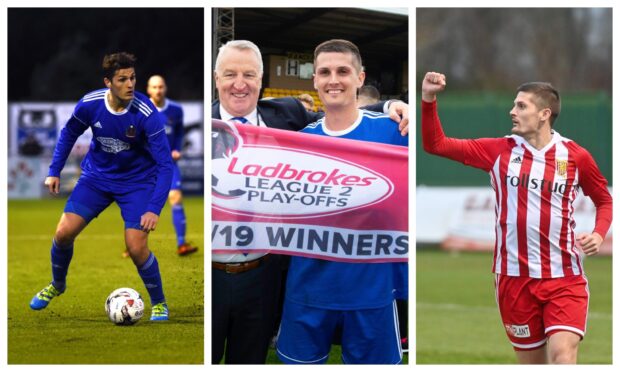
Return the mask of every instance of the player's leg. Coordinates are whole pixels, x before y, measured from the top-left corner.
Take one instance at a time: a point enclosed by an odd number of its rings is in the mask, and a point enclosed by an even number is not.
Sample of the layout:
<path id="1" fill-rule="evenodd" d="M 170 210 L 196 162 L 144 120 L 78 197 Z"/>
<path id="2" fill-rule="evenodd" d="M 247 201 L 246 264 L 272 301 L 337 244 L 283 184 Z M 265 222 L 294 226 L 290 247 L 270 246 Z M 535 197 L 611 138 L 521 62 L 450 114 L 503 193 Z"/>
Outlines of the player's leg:
<path id="1" fill-rule="evenodd" d="M 398 364 L 402 362 L 403 354 L 400 337 L 396 301 L 381 308 L 344 311 L 344 321 L 342 335 L 342 359 L 345 364 Z"/>
<path id="2" fill-rule="evenodd" d="M 87 221 L 81 216 L 72 212 L 67 212 L 62 214 L 54 235 L 51 252 L 51 258 L 53 279 L 52 284 L 63 293 L 66 286 L 66 278 L 68 270 L 73 254 L 73 247 L 75 239 L 83 229 L 87 226 Z"/>
<path id="3" fill-rule="evenodd" d="M 408 270 L 408 264 L 406 263 L 395 263 L 393 266 L 395 277 L 395 285 L 394 298 L 395 296 L 398 315 L 399 329 L 401 341 L 401 346 L 404 352 L 408 352 L 408 279 L 409 275 Z"/>
<path id="4" fill-rule="evenodd" d="M 74 241 L 79 234 L 88 224 L 94 218 L 111 203 L 111 199 L 106 195 L 105 191 L 93 184 L 87 179 L 81 177 L 68 200 L 63 213 L 57 226 L 52 243 L 51 252 L 52 282 L 35 295 L 29 305 L 34 310 L 40 310 L 45 308 L 53 298 L 63 293 L 66 288 L 66 279 L 73 254 L 73 248 Z"/>
<path id="5" fill-rule="evenodd" d="M 87 224 L 85 220 L 79 215 L 71 213 L 63 213 L 58 224 L 52 243 L 51 253 L 52 279 L 51 283 L 36 294 L 32 299 L 29 306 L 34 310 L 40 310 L 45 308 L 54 297 L 58 296 L 64 292 L 66 288 L 66 279 L 69 267 L 73 254 L 73 242 L 77 236 Z"/>
<path id="6" fill-rule="evenodd" d="M 186 216 L 183 204 L 183 197 L 181 187 L 181 174 L 178 166 L 175 162 L 173 169 L 173 175 L 171 189 L 169 193 L 169 202 L 171 206 L 172 221 L 175 229 L 177 240 L 177 253 L 181 256 L 193 253 L 197 251 L 197 247 L 191 245 L 185 240 L 186 232 Z"/>
<path id="7" fill-rule="evenodd" d="M 549 360 L 551 364 L 577 364 L 578 347 L 582 337 L 569 331 L 561 331 L 553 334 L 549 337 L 548 344 L 548 348 Z"/>
<path id="8" fill-rule="evenodd" d="M 579 344 L 585 335 L 589 297 L 589 292 L 586 277 L 575 276 L 545 280 L 544 294 L 548 294 L 544 311 L 545 330 L 548 338 L 548 352 L 550 364 L 576 364 Z"/>
<path id="9" fill-rule="evenodd" d="M 197 251 L 197 247 L 193 246 L 185 240 L 186 230 L 186 217 L 183 204 L 182 192 L 180 190 L 170 190 L 169 196 L 169 200 L 171 207 L 172 217 L 177 239 L 177 253 L 181 256 L 187 255 Z"/>
<path id="10" fill-rule="evenodd" d="M 397 299 L 397 308 L 398 314 L 399 330 L 403 352 L 408 352 L 408 325 L 407 327 L 408 321 L 408 300 L 404 299 Z"/>
<path id="11" fill-rule="evenodd" d="M 147 207 L 155 185 L 153 184 L 141 184 L 143 185 L 133 186 L 129 189 L 119 190 L 113 195 L 121 210 L 121 214 L 125 224 L 125 238 L 126 248 L 149 294 L 152 307 L 151 320 L 168 320 L 168 309 L 163 291 L 162 281 L 157 259 L 148 247 L 148 233 L 142 231 L 140 224 L 141 216 L 147 211 Z"/>
<path id="12" fill-rule="evenodd" d="M 158 262 L 154 254 L 148 248 L 148 234 L 144 231 L 133 228 L 128 228 L 126 223 L 125 238 L 126 246 L 130 256 L 135 265 L 142 280 L 149 294 L 152 307 L 151 320 L 168 320 L 168 310 L 163 290 L 162 282 Z"/>
<path id="13" fill-rule="evenodd" d="M 334 332 L 342 320 L 342 311 L 322 309 L 297 304 L 285 299 L 280 328 L 276 346 L 277 355 L 284 364 L 325 364 L 328 358 Z"/>
<path id="14" fill-rule="evenodd" d="M 516 356 L 519 364 L 527 364 L 531 365 L 536 364 L 548 364 L 547 351 L 546 343 L 541 346 L 533 350 L 519 350 L 515 349 Z"/>
<path id="15" fill-rule="evenodd" d="M 131 259 L 136 267 L 139 267 L 145 264 L 149 257 L 152 252 L 148 249 L 148 233 L 134 228 L 126 228 L 125 233 L 125 241 L 127 250 Z"/>
<path id="16" fill-rule="evenodd" d="M 537 284 L 541 280 L 524 277 L 512 277 L 504 275 L 496 275 L 496 297 L 502 321 L 507 335 L 515 351 L 517 359 L 521 364 L 543 364 L 547 363 L 546 345 L 547 341 L 543 320 L 543 306 L 535 292 Z"/>

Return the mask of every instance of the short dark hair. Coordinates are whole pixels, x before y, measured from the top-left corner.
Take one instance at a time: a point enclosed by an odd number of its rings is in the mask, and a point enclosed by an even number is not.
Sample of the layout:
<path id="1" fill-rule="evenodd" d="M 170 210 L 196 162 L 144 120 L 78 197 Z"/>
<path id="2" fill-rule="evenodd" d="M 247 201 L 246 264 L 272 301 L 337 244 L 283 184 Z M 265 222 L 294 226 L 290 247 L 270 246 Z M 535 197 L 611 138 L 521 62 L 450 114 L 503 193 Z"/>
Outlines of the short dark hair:
<path id="1" fill-rule="evenodd" d="M 353 55 L 353 62 L 357 70 L 360 71 L 362 70 L 362 62 L 361 55 L 357 46 L 351 42 L 346 40 L 340 39 L 333 39 L 324 42 L 320 44 L 315 48 L 314 55 L 314 65 L 316 66 L 317 57 L 321 53 L 335 52 L 338 53 L 349 53 Z"/>
<path id="2" fill-rule="evenodd" d="M 380 93 L 376 87 L 371 85 L 363 85 L 359 90 L 359 96 L 363 96 L 379 101 L 380 97 Z"/>
<path id="3" fill-rule="evenodd" d="M 534 97 L 534 102 L 537 108 L 540 109 L 549 108 L 551 111 L 550 123 L 552 127 L 561 110 L 561 101 L 559 93 L 552 85 L 551 83 L 545 82 L 529 82 L 521 85 L 517 88 L 517 92 L 533 93 Z"/>
<path id="4" fill-rule="evenodd" d="M 126 52 L 117 52 L 119 53 L 108 54 L 104 56 L 102 65 L 103 75 L 111 81 L 116 71 L 120 69 L 135 68 L 136 58 L 134 55 Z"/>

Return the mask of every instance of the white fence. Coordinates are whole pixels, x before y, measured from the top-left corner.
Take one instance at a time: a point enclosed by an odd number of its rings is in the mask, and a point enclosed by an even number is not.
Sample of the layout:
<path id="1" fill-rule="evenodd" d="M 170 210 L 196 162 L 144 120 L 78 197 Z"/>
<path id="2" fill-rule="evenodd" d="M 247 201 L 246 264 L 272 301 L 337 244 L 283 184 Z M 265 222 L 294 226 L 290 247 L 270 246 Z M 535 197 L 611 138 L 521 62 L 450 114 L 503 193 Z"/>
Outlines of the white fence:
<path id="1" fill-rule="evenodd" d="M 441 244 L 442 248 L 457 250 L 492 250 L 495 242 L 495 195 L 490 187 L 432 187 L 418 186 L 416 194 L 416 242 L 422 244 Z M 594 226 L 596 212 L 595 207 L 590 199 L 581 193 L 574 203 L 575 210 L 574 217 L 576 224 L 575 233 L 591 232 Z M 601 249 L 601 253 L 611 254 L 612 232 L 611 227 Z"/>

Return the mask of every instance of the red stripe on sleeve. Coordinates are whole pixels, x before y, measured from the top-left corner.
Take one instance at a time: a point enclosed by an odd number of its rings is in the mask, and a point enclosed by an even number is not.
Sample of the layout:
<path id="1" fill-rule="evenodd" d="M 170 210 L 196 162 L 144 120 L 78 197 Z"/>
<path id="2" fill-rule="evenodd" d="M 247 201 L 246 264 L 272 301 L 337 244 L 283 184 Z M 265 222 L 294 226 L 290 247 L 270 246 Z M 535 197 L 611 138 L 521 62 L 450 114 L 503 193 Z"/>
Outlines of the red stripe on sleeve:
<path id="1" fill-rule="evenodd" d="M 593 232 L 597 232 L 601 237 L 605 238 L 612 221 L 612 207 L 613 205 L 612 198 L 607 188 L 607 181 L 600 171 L 596 163 L 589 152 L 573 142 L 567 144 L 570 153 L 574 151 L 574 156 L 579 173 L 579 183 L 583 190 L 585 195 L 590 197 L 596 207 L 596 220 Z"/>
<path id="2" fill-rule="evenodd" d="M 492 168 L 500 153 L 508 147 L 513 140 L 506 138 L 461 139 L 446 137 L 443 130 L 437 111 L 436 101 L 431 103 L 422 101 L 422 113 L 421 117 L 422 139 L 423 147 L 426 152 L 460 162 L 466 165 L 481 169 L 489 172 Z"/>

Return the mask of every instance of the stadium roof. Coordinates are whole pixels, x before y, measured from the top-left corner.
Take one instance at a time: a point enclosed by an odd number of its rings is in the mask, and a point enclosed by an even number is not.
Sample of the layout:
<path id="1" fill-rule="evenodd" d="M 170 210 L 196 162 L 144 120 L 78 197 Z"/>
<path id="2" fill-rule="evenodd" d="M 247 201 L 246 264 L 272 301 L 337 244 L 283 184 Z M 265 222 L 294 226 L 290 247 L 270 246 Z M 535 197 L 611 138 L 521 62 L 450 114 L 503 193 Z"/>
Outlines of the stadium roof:
<path id="1" fill-rule="evenodd" d="M 360 48 L 363 56 L 375 59 L 393 58 L 407 59 L 408 19 L 406 9 L 398 8 L 281 8 L 235 8 L 235 39 L 246 39 L 255 42 L 264 54 L 281 54 L 292 52 L 312 53 L 316 45 L 329 39 L 340 38 L 352 41 Z"/>

